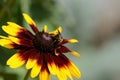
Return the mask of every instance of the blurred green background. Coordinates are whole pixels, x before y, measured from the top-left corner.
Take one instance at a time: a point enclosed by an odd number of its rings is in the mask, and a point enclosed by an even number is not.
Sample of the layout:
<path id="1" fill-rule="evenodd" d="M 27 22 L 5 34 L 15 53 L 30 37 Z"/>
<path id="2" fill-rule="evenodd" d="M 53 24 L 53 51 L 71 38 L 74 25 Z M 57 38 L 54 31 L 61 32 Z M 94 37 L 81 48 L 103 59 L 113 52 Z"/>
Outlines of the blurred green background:
<path id="1" fill-rule="evenodd" d="M 27 29 L 31 30 L 28 25 L 25 21 L 22 16 L 22 13 L 28 13 L 35 21 L 40 30 L 42 30 L 44 24 L 48 25 L 48 31 L 52 31 L 60 25 L 63 27 L 63 31 L 62 36 L 65 38 L 75 38 L 79 40 L 79 43 L 71 44 L 67 44 L 67 46 L 71 49 L 75 50 L 81 54 L 81 56 L 79 57 L 74 56 L 70 54 L 66 54 L 77 66 L 80 70 L 83 76 L 79 79 L 74 78 L 74 80 L 120 80 L 120 8 L 120 1 L 118 0 L 0 0 L 0 26 L 5 25 L 7 21 L 11 21 L 16 23 L 27 28 Z M 0 48 L 0 80 L 23 80 L 25 76 L 26 72 L 25 66 L 19 67 L 21 68 L 13 69 L 9 68 L 6 64 L 7 59 L 13 55 L 16 51 L 15 50 L 11 50 L 1 47 Z M 0 35 L 6 35 L 5 32 L 4 33 L 0 27 Z M 57 78 L 53 76 L 52 75 L 51 80 L 57 80 Z M 38 80 L 38 77 L 33 79 L 29 78 L 29 80 Z"/>

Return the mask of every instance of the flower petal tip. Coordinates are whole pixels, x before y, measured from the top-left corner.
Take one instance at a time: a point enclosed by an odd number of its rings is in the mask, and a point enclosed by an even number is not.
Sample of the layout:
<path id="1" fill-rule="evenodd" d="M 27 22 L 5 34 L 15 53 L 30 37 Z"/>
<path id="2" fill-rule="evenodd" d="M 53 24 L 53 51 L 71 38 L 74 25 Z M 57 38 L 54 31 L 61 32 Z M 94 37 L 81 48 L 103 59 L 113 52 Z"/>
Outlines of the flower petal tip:
<path id="1" fill-rule="evenodd" d="M 68 41 L 74 43 L 79 42 L 77 39 L 71 39 Z"/>
<path id="2" fill-rule="evenodd" d="M 25 13 L 22 14 L 24 17 L 27 16 L 29 15 Z"/>
<path id="3" fill-rule="evenodd" d="M 62 27 L 60 25 L 57 30 L 61 33 L 62 31 Z"/>
<path id="4" fill-rule="evenodd" d="M 44 25 L 43 30 L 43 32 L 47 32 L 47 25 Z"/>
<path id="5" fill-rule="evenodd" d="M 71 53 L 76 56 L 79 57 L 80 57 L 80 54 L 78 52 L 74 51 L 71 52 Z"/>
<path id="6" fill-rule="evenodd" d="M 31 25 L 35 25 L 36 27 L 36 24 L 35 23 L 29 15 L 25 13 L 23 13 L 23 15 L 27 23 Z"/>
<path id="7" fill-rule="evenodd" d="M 7 37 L 0 35 L 0 39 L 4 39 L 7 38 Z"/>
<path id="8" fill-rule="evenodd" d="M 48 33 L 51 34 L 56 35 L 62 32 L 62 27 L 60 25 L 57 29 L 51 32 Z"/>

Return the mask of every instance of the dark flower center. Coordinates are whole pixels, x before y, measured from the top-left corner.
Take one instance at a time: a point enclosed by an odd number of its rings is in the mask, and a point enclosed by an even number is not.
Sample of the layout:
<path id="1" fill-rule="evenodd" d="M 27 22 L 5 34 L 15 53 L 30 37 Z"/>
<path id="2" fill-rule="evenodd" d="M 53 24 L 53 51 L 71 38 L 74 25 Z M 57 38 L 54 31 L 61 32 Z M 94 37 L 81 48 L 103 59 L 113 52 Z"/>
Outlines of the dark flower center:
<path id="1" fill-rule="evenodd" d="M 59 34 L 55 35 L 51 35 L 47 33 L 43 32 L 38 32 L 35 36 L 33 42 L 34 47 L 41 52 L 46 53 L 52 52 L 56 47 L 60 45 L 61 37 L 61 35 Z"/>

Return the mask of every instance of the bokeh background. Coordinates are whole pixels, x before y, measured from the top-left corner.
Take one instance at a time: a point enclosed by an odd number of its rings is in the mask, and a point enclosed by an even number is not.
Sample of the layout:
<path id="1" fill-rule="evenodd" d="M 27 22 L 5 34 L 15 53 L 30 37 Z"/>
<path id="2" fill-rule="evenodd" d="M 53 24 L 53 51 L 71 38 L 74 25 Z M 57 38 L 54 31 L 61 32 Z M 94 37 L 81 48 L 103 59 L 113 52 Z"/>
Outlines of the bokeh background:
<path id="1" fill-rule="evenodd" d="M 35 21 L 40 30 L 42 30 L 44 24 L 48 25 L 49 32 L 50 31 L 51 31 L 58 27 L 60 24 L 63 28 L 63 31 L 62 36 L 65 38 L 75 38 L 79 40 L 79 43 L 71 44 L 67 44 L 68 47 L 75 50 L 81 54 L 81 56 L 79 57 L 74 56 L 70 54 L 66 54 L 77 66 L 80 70 L 83 76 L 79 79 L 74 78 L 74 80 L 120 80 L 120 0 L 0 0 L 0 35 L 7 35 L 2 31 L 1 26 L 6 24 L 7 21 L 11 21 L 16 23 L 27 28 L 27 29 L 31 30 L 28 25 L 25 21 L 22 16 L 22 13 L 28 13 Z M 12 56 L 16 51 L 15 50 L 11 50 L 1 47 L 0 48 L 0 80 L 24 80 L 25 75 L 27 71 L 24 66 L 21 67 L 16 69 L 12 69 L 5 65 L 8 58 Z M 53 76 L 52 76 L 51 80 L 57 80 L 57 78 Z M 33 79 L 29 78 L 29 80 L 38 80 L 38 77 Z"/>

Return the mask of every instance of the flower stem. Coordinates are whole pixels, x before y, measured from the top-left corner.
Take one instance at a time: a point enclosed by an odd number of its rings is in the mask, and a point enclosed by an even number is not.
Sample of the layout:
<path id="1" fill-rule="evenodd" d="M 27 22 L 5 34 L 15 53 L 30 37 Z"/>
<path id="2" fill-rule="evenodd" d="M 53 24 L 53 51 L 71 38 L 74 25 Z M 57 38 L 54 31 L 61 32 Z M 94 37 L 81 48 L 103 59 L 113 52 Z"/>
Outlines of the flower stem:
<path id="1" fill-rule="evenodd" d="M 24 80 L 28 80 L 30 73 L 31 70 L 28 70 L 24 78 Z"/>

